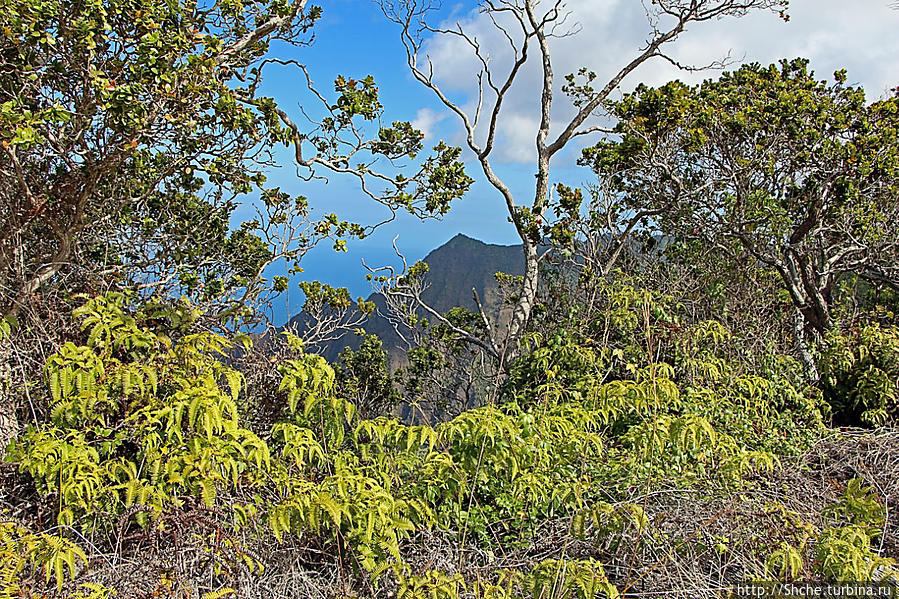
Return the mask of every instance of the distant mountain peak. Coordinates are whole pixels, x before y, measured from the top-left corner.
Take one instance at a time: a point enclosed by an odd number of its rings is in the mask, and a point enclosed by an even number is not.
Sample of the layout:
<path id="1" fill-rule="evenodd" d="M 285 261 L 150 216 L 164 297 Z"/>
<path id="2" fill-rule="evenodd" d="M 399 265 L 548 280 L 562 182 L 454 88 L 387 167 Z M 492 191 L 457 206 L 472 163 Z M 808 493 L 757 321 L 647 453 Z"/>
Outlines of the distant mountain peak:
<path id="1" fill-rule="evenodd" d="M 458 233 L 444 244 L 431 251 L 433 252 L 450 246 L 454 246 L 462 244 L 476 244 L 485 245 L 484 242 L 461 233 Z"/>
<path id="2" fill-rule="evenodd" d="M 461 248 L 470 249 L 499 248 L 520 248 L 520 245 L 511 245 L 488 243 L 472 237 L 460 232 L 455 235 L 442 245 L 431 251 L 428 255 L 429 257 L 440 252 L 447 250 L 455 251 Z"/>
<path id="3" fill-rule="evenodd" d="M 459 232 L 442 245 L 431 251 L 424 259 L 430 268 L 425 278 L 427 284 L 422 294 L 424 300 L 435 309 L 442 313 L 458 306 L 476 311 L 472 290 L 476 289 L 487 311 L 498 314 L 502 304 L 495 278 L 497 271 L 512 275 L 521 275 L 524 271 L 524 259 L 520 245 L 489 244 Z M 404 360 L 405 350 L 391 323 L 377 313 L 362 326 L 369 333 L 379 335 L 391 356 L 391 361 L 394 366 Z M 347 336 L 325 348 L 322 352 L 329 360 L 336 360 L 338 352 L 345 346 L 358 347 L 360 339 L 354 336 Z M 384 306 L 384 298 L 376 292 L 367 299 L 376 303 L 380 311 Z M 303 318 L 302 313 L 290 321 L 302 327 Z"/>

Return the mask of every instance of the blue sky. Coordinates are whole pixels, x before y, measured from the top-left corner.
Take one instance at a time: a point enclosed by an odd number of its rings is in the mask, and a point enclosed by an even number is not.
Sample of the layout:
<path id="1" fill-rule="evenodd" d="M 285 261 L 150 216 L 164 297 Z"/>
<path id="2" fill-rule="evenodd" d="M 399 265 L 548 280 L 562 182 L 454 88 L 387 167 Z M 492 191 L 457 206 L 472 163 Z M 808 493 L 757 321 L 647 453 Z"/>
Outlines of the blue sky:
<path id="1" fill-rule="evenodd" d="M 780 58 L 807 57 L 823 79 L 838 68 L 849 68 L 849 83 L 863 84 L 871 97 L 880 96 L 899 83 L 899 10 L 891 9 L 889 0 L 792 0 L 790 23 L 784 23 L 772 14 L 752 14 L 741 19 L 729 19 L 690 27 L 670 52 L 684 62 L 703 64 L 730 54 L 735 62 L 772 62 Z M 377 3 L 369 0 L 333 0 L 322 3 L 323 15 L 310 48 L 272 47 L 273 54 L 305 63 L 318 88 L 329 93 L 338 73 L 357 79 L 371 74 L 377 80 L 386 121 L 411 120 L 428 132 L 426 148 L 443 139 L 456 146 L 463 143 L 457 122 L 408 72 L 396 27 L 385 19 Z M 363 241 L 350 241 L 349 252 L 337 254 L 326 243 L 307 255 L 302 265 L 306 271 L 294 277 L 289 297 L 280 298 L 273 316 L 276 324 L 297 311 L 303 299 L 295 283 L 314 279 L 350 289 L 354 296 L 370 294 L 361 260 L 373 265 L 395 262 L 391 241 L 398 234 L 397 244 L 410 260 L 418 259 L 460 232 L 490 243 L 510 244 L 518 242 L 499 194 L 486 183 L 475 164 L 469 163 L 468 172 L 477 182 L 441 221 L 421 221 L 404 215 Z M 576 35 L 554 42 L 553 54 L 559 89 L 564 74 L 586 65 L 602 76 L 610 74 L 634 54 L 649 31 L 638 0 L 568 0 L 572 24 L 581 30 Z M 536 70 L 526 70 L 507 101 L 494 166 L 523 204 L 533 192 L 534 125 L 539 89 Z M 270 172 L 270 182 L 293 194 L 306 195 L 317 214 L 337 213 L 342 218 L 370 224 L 384 218 L 384 209 L 363 197 L 354 181 L 332 176 L 327 184 L 305 182 L 297 178 L 289 151 L 277 156 L 281 167 Z M 473 65 L 465 47 L 452 39 L 434 39 L 426 48 L 434 60 L 438 79 L 455 100 L 471 108 Z M 476 2 L 446 3 L 438 18 L 446 25 L 458 23 L 476 34 L 501 67 L 508 59 L 491 23 L 476 11 Z M 298 105 L 310 106 L 302 75 L 291 68 L 274 67 L 267 73 L 263 92 L 272 96 L 297 119 L 302 119 Z M 647 65 L 621 84 L 625 92 L 641 81 L 656 85 L 677 77 L 694 83 L 717 74 L 713 71 L 690 73 L 679 71 L 662 60 Z M 590 181 L 590 172 L 573 166 L 579 147 L 573 147 L 554 164 L 553 180 L 580 186 Z M 556 104 L 559 124 L 571 111 L 561 97 Z"/>

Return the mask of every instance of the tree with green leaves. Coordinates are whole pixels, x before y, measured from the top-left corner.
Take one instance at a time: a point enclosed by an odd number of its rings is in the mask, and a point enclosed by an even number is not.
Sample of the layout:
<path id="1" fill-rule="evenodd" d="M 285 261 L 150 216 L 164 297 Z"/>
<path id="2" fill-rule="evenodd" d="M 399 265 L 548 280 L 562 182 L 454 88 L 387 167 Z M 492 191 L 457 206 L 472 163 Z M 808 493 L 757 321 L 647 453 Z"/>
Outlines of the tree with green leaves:
<path id="1" fill-rule="evenodd" d="M 405 121 L 381 127 L 382 108 L 373 79 L 336 77 L 333 92 L 318 93 L 324 104 L 322 120 L 301 132 L 275 100 L 259 93 L 262 77 L 273 66 L 304 65 L 273 55 L 272 44 L 306 45 L 321 11 L 304 0 L 219 1 L 105 0 L 70 2 L 59 0 L 3 0 L 0 6 L 0 297 L 2 316 L 16 315 L 43 286 L 94 292 L 114 286 L 135 285 L 147 294 L 183 294 L 232 314 L 269 287 L 261 276 L 270 263 L 284 258 L 292 267 L 315 242 L 331 237 L 340 249 L 345 236 L 364 236 L 374 228 L 341 220 L 331 213 L 312 220 L 308 200 L 266 185 L 266 169 L 275 165 L 277 145 L 293 146 L 298 167 L 308 179 L 319 169 L 357 173 L 370 195 L 392 211 L 407 210 L 422 217 L 442 213 L 470 184 L 456 159 L 459 151 L 444 145 L 416 171 L 399 177 L 375 171 L 373 162 L 411 159 L 421 148 L 422 134 Z M 238 205 L 257 215 L 232 227 Z M 376 122 L 374 135 L 360 136 L 359 123 Z M 273 291 L 283 290 L 285 281 L 279 281 Z M 372 190 L 371 177 L 382 187 Z"/>
<path id="2" fill-rule="evenodd" d="M 179 288 L 205 300 L 242 288 L 252 295 L 260 270 L 278 254 L 290 256 L 288 248 L 272 246 L 278 224 L 296 227 L 296 216 L 305 217 L 306 202 L 264 187 L 265 148 L 281 139 L 264 102 L 250 97 L 234 83 L 263 58 L 274 39 L 303 45 L 320 11 L 299 2 L 210 3 L 139 1 L 79 2 L 5 0 L 0 13 L 0 175 L 4 182 L 0 205 L 0 280 L 5 314 L 17 314 L 37 290 L 63 276 L 82 281 L 88 290 L 127 281 L 158 290 Z M 265 217 L 230 232 L 229 219 L 239 196 L 255 191 L 261 195 L 260 211 Z"/>
<path id="3" fill-rule="evenodd" d="M 839 282 L 854 274 L 878 285 L 899 286 L 899 232 L 896 227 L 899 213 L 899 95 L 868 104 L 863 89 L 846 85 L 846 72 L 836 72 L 833 84 L 816 79 L 806 60 L 795 60 L 765 67 L 754 63 L 693 88 L 676 81 L 656 89 L 643 86 L 610 106 L 620 123 L 615 128 L 620 138 L 601 143 L 585 151 L 581 162 L 591 166 L 624 210 L 648 215 L 643 224 L 681 241 L 715 249 L 720 255 L 765 265 L 777 272 L 797 314 L 797 339 L 802 346 L 808 333 L 823 334 L 833 326 L 833 304 Z M 811 371 L 810 354 L 803 350 Z"/>
<path id="4" fill-rule="evenodd" d="M 353 401 L 362 416 L 368 418 L 391 415 L 392 411 L 400 405 L 401 398 L 389 369 L 388 354 L 379 338 L 374 335 L 366 335 L 356 351 L 347 346 L 340 354 L 339 361 L 335 366 L 335 384 L 339 395 Z"/>

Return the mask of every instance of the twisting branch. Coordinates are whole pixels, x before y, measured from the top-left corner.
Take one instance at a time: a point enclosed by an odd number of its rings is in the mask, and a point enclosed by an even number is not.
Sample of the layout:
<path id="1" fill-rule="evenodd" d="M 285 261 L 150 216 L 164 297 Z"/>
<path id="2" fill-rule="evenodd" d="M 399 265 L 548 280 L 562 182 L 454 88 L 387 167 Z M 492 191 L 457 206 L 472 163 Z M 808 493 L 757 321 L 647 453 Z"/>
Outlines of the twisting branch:
<path id="1" fill-rule="evenodd" d="M 468 331 L 455 325 L 442 314 L 427 303 L 422 298 L 422 294 L 426 287 L 422 276 L 426 270 L 417 265 L 409 267 L 405 257 L 397 248 L 395 236 L 393 243 L 395 253 L 402 260 L 403 266 L 399 274 L 393 266 L 386 266 L 374 268 L 370 267 L 363 261 L 364 266 L 372 276 L 373 281 L 381 285 L 378 291 L 386 297 L 397 297 L 410 301 L 413 308 L 418 307 L 431 317 L 435 321 L 444 326 L 459 338 L 482 349 L 493 358 L 499 358 L 500 354 L 493 344 L 480 338 Z"/>
<path id="2" fill-rule="evenodd" d="M 308 0 L 295 0 L 292 6 L 283 14 L 273 16 L 239 39 L 224 48 L 216 57 L 216 62 L 221 65 L 227 64 L 237 56 L 241 55 L 251 46 L 264 40 L 278 31 L 294 25 L 298 17 L 302 15 Z"/>

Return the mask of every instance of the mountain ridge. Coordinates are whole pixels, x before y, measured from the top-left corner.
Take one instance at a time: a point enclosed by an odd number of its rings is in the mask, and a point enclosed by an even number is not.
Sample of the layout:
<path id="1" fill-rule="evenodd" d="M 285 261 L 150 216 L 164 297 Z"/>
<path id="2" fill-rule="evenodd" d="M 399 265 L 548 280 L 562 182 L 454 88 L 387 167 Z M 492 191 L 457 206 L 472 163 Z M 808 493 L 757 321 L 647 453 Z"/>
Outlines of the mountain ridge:
<path id="1" fill-rule="evenodd" d="M 461 307 L 473 311 L 478 310 L 471 289 L 476 290 L 485 310 L 493 316 L 499 315 L 501 299 L 495 275 L 498 271 L 515 277 L 524 273 L 524 259 L 520 245 L 506 245 L 486 243 L 459 232 L 445 243 L 429 252 L 423 260 L 430 268 L 424 279 L 426 287 L 422 293 L 423 300 L 440 313 L 444 313 L 455 307 Z M 376 311 L 361 327 L 368 334 L 378 335 L 389 355 L 389 361 L 394 368 L 404 363 L 406 347 L 389 320 L 385 317 L 386 303 L 381 292 L 374 292 L 367 299 L 375 304 Z M 329 343 L 319 351 L 328 361 L 337 361 L 340 352 L 346 347 L 357 349 L 361 341 L 361 336 L 349 334 L 334 342 Z M 300 313 L 285 324 L 282 330 L 293 327 L 302 335 L 304 314 Z"/>

